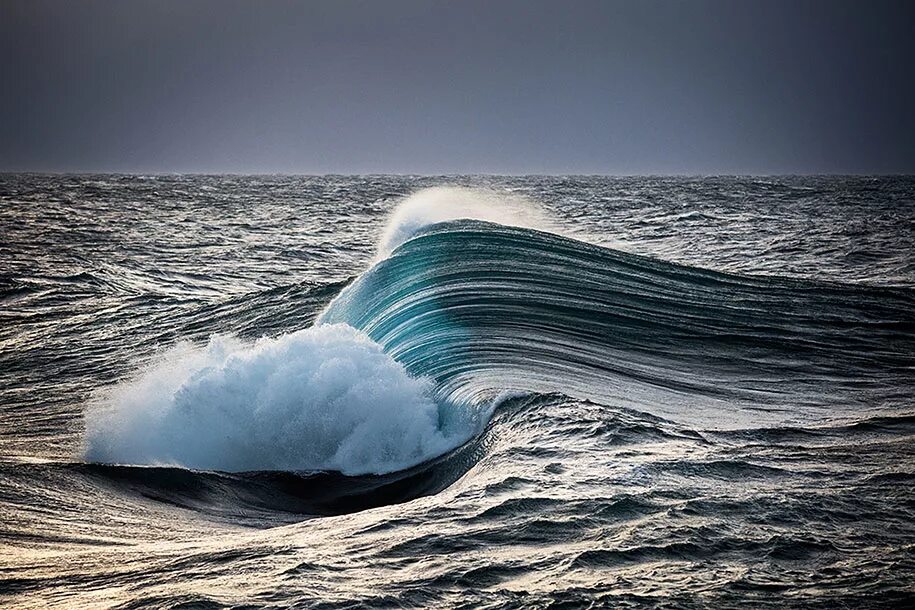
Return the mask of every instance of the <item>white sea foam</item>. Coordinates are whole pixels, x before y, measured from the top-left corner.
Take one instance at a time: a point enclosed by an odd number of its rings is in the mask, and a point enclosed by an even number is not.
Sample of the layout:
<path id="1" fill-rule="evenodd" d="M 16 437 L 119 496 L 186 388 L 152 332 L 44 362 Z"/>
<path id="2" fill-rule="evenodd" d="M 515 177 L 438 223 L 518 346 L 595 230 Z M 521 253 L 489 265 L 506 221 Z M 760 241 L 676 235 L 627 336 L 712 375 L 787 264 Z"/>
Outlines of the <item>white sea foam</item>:
<path id="1" fill-rule="evenodd" d="M 346 325 L 325 325 L 250 343 L 227 337 L 213 337 L 205 348 L 182 344 L 166 352 L 133 380 L 116 386 L 86 414 L 86 458 L 92 461 L 110 463 L 177 465 L 191 468 L 230 471 L 263 470 L 336 470 L 347 474 L 384 473 L 412 466 L 461 444 L 475 433 L 482 420 L 466 410 L 437 405 L 431 398 L 431 382 L 413 377 L 364 334 Z"/>

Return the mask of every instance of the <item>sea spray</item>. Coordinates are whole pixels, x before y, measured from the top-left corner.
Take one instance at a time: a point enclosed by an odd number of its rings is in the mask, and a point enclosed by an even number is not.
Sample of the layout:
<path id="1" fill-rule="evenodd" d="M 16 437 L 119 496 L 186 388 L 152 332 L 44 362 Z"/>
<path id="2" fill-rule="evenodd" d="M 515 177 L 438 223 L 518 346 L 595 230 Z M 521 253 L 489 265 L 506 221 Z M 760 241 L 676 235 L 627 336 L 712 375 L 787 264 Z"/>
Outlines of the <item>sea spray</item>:
<path id="1" fill-rule="evenodd" d="M 429 225 L 460 219 L 482 220 L 504 225 L 545 230 L 561 233 L 560 227 L 550 220 L 545 212 L 533 200 L 517 195 L 478 188 L 452 187 L 434 187 L 417 191 L 402 201 L 389 218 L 379 244 L 377 259 L 386 258 L 399 246 Z"/>

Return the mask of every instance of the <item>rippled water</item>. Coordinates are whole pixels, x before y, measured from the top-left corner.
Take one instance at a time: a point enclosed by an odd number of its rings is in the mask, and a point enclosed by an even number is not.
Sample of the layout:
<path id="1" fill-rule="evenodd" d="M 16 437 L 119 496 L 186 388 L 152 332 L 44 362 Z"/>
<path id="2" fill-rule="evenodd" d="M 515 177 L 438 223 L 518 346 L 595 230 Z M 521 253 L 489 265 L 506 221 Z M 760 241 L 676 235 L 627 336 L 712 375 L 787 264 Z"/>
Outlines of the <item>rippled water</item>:
<path id="1" fill-rule="evenodd" d="M 0 600 L 12 607 L 555 607 L 906 606 L 915 596 L 915 178 L 782 178 L 54 176 L 0 175 Z"/>

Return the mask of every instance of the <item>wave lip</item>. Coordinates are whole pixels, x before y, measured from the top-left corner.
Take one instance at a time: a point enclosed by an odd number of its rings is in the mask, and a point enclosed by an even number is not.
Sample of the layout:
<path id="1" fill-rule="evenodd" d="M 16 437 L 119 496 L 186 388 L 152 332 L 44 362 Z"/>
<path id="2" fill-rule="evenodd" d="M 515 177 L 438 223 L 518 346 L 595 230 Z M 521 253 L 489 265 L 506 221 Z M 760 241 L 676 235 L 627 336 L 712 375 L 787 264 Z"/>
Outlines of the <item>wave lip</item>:
<path id="1" fill-rule="evenodd" d="M 429 226 L 455 220 L 470 219 L 490 222 L 502 225 L 541 229 L 559 233 L 560 228 L 550 221 L 535 202 L 522 197 L 475 188 L 457 187 L 433 187 L 418 191 L 401 202 L 388 220 L 378 248 L 378 261 L 388 257 L 400 246 Z"/>
<path id="2" fill-rule="evenodd" d="M 86 414 L 86 459 L 102 463 L 174 465 L 197 469 L 227 471 L 282 470 L 293 471 L 338 471 L 348 475 L 386 473 L 406 468 L 441 454 L 465 442 L 474 432 L 474 422 L 458 418 L 459 411 L 442 408 L 431 399 L 431 381 L 410 375 L 366 335 L 346 325 L 324 325 L 248 344 L 228 337 L 214 337 L 205 348 L 181 345 L 165 353 L 136 379 L 120 385 Z"/>

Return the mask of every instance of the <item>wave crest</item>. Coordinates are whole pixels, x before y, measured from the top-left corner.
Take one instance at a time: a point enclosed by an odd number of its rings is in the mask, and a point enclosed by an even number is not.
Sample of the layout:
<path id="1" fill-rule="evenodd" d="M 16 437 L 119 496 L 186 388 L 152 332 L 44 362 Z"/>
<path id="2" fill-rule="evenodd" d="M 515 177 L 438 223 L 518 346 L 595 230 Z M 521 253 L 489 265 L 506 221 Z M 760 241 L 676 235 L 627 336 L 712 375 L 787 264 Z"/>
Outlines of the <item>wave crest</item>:
<path id="1" fill-rule="evenodd" d="M 394 250 L 428 226 L 448 221 L 463 219 L 481 220 L 503 225 L 545 230 L 557 233 L 561 231 L 534 202 L 520 196 L 489 191 L 477 188 L 455 187 L 433 187 L 418 191 L 402 201 L 389 219 L 379 245 L 377 260 L 391 256 Z"/>

